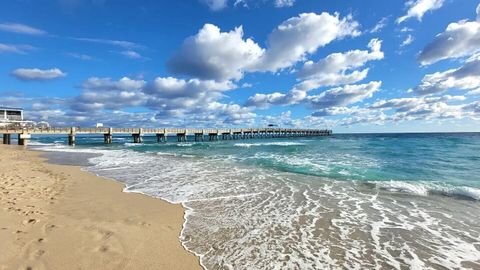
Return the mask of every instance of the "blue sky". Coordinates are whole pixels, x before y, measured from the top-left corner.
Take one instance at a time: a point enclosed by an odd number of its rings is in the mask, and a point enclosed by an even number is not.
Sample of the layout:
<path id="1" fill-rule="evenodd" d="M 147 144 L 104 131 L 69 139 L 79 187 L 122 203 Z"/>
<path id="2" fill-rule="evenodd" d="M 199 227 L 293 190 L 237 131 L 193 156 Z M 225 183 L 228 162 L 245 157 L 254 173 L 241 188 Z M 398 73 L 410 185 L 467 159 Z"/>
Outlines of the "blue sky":
<path id="1" fill-rule="evenodd" d="M 331 128 L 338 132 L 455 131 L 480 131 L 480 18 L 477 0 L 350 1 L 262 0 L 117 1 L 101 0 L 19 0 L 0 2 L 0 105 L 24 107 L 28 118 L 35 121 L 47 121 L 51 124 L 88 126 L 98 122 L 116 126 L 186 126 L 209 127 L 262 126 L 269 124 L 284 126 Z"/>

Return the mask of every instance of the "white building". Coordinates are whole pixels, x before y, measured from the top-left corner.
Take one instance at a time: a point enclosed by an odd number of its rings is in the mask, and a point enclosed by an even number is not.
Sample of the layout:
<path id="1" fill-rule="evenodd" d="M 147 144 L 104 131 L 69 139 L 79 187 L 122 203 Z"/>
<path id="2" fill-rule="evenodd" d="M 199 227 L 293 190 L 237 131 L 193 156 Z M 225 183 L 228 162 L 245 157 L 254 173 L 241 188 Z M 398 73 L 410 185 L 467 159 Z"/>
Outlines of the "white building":
<path id="1" fill-rule="evenodd" d="M 12 124 L 20 124 L 24 123 L 23 114 L 23 109 L 19 108 L 7 107 L 0 106 L 0 126 L 4 126 Z"/>

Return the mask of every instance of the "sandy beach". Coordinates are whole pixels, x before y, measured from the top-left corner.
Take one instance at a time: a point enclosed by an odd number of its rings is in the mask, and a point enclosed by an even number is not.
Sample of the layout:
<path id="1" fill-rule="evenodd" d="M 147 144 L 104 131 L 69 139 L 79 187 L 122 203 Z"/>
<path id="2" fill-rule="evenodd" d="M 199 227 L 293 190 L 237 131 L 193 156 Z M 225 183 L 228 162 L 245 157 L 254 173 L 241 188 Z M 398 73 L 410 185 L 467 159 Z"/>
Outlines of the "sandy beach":
<path id="1" fill-rule="evenodd" d="M 182 207 L 142 195 L 122 192 L 122 184 L 81 171 L 80 167 L 48 164 L 41 158 L 37 152 L 25 150 L 16 146 L 8 146 L 0 145 L 0 251 L 0 269 L 200 269 L 198 258 L 182 248 L 179 239 L 184 211 Z"/>

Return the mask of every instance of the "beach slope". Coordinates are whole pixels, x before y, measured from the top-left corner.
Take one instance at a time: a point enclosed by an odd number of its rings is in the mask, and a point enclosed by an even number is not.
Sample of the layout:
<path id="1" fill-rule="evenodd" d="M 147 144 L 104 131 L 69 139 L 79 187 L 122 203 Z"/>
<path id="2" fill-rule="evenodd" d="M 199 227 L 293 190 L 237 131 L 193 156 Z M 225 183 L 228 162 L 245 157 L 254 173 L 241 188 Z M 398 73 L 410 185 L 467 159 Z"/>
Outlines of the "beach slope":
<path id="1" fill-rule="evenodd" d="M 122 193 L 122 184 L 81 171 L 79 167 L 47 164 L 39 157 L 39 153 L 22 149 L 18 147 L 0 145 L 0 251 L 0 269 L 200 269 L 198 258 L 184 250 L 179 241 L 179 236 L 183 220 L 183 208 L 179 205 L 175 205 L 139 194 Z"/>

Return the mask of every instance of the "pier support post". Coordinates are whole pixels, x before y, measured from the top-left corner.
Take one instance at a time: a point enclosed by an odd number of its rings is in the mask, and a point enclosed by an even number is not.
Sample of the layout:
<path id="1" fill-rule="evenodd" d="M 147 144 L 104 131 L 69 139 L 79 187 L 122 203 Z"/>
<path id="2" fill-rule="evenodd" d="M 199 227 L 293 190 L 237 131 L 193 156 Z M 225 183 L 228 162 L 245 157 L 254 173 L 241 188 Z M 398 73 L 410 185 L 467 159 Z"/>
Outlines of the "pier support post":
<path id="1" fill-rule="evenodd" d="M 166 138 L 165 134 L 156 134 L 157 139 L 157 143 L 158 141 L 159 143 L 162 142 L 162 143 L 166 142 Z"/>
<path id="2" fill-rule="evenodd" d="M 132 134 L 134 144 L 135 143 L 142 143 L 142 136 L 139 134 Z"/>
<path id="3" fill-rule="evenodd" d="M 209 133 L 209 141 L 217 141 L 218 139 L 218 133 Z"/>
<path id="4" fill-rule="evenodd" d="M 112 134 L 107 133 L 105 134 L 104 135 L 104 143 L 107 144 L 111 144 L 112 142 L 112 136 L 113 138 Z"/>
<path id="5" fill-rule="evenodd" d="M 26 133 L 20 133 L 22 134 L 18 134 L 18 145 L 26 146 L 28 143 L 28 141 L 31 137 L 31 135 Z"/>
<path id="6" fill-rule="evenodd" d="M 3 144 L 11 144 L 11 134 L 3 134 Z"/>
<path id="7" fill-rule="evenodd" d="M 144 129 L 140 128 L 138 133 L 134 134 L 132 134 L 134 144 L 135 143 L 142 143 L 143 141 L 143 130 Z"/>
<path id="8" fill-rule="evenodd" d="M 196 142 L 201 141 L 202 141 L 203 143 L 204 139 L 203 133 L 195 133 L 195 140 Z"/>
<path id="9" fill-rule="evenodd" d="M 68 145 L 73 146 L 75 145 L 75 135 L 69 134 L 68 137 Z"/>
<path id="10" fill-rule="evenodd" d="M 177 136 L 177 141 L 180 142 L 186 142 L 186 134 L 184 133 L 178 133 Z"/>
<path id="11" fill-rule="evenodd" d="M 68 145 L 73 146 L 75 145 L 75 139 L 76 139 L 75 137 L 76 129 L 75 127 L 71 127 L 70 132 L 70 134 L 68 136 Z"/>
<path id="12" fill-rule="evenodd" d="M 113 128 L 109 128 L 108 133 L 105 133 L 104 136 L 104 143 L 106 144 L 110 144 L 112 143 L 113 135 Z"/>

